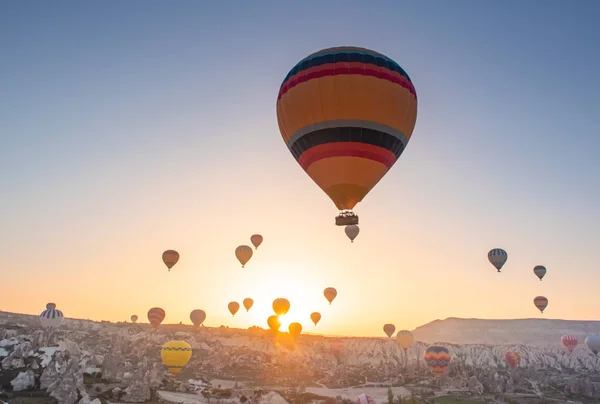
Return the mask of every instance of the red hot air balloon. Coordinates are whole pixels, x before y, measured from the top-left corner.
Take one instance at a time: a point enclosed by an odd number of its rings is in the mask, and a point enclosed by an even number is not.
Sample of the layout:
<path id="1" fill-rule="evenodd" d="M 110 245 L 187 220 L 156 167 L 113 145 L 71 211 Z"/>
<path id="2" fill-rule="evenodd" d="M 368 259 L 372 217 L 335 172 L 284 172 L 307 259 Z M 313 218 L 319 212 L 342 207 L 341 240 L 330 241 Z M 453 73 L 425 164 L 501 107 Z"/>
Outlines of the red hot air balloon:
<path id="1" fill-rule="evenodd" d="M 504 357 L 505 361 L 510 368 L 513 369 L 517 368 L 519 366 L 521 358 L 519 352 L 513 351 L 506 351 Z"/>
<path id="2" fill-rule="evenodd" d="M 561 342 L 565 347 L 571 354 L 578 344 L 578 340 L 577 336 L 573 335 L 565 335 L 561 337 Z"/>
<path id="3" fill-rule="evenodd" d="M 155 329 L 159 329 L 158 328 L 164 319 L 166 315 L 165 311 L 161 308 L 155 307 L 156 308 L 151 308 L 148 312 L 147 316 L 150 323 Z"/>

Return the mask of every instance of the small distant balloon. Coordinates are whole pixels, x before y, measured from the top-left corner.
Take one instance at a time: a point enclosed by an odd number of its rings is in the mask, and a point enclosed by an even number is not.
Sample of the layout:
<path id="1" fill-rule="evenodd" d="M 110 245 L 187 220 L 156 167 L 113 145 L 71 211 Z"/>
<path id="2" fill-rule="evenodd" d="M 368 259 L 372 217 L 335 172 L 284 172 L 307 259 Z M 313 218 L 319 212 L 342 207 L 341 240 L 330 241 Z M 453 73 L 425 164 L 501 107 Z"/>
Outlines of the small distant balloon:
<path id="1" fill-rule="evenodd" d="M 542 314 L 548 305 L 548 300 L 546 297 L 542 296 L 538 296 L 534 298 L 534 305 L 539 309 Z"/>
<path id="2" fill-rule="evenodd" d="M 241 245 L 236 248 L 235 253 L 236 256 L 242 266 L 242 268 L 244 268 L 246 263 L 249 261 L 253 254 L 252 248 L 246 245 Z"/>
<path id="3" fill-rule="evenodd" d="M 577 336 L 573 335 L 565 335 L 561 337 L 561 342 L 563 346 L 567 349 L 569 353 L 572 353 L 578 344 L 578 340 Z"/>
<path id="4" fill-rule="evenodd" d="M 436 377 L 440 377 L 447 369 L 450 363 L 451 359 L 450 353 L 446 347 L 440 346 L 429 346 L 424 355 L 424 359 L 427 364 L 429 368 Z"/>
<path id="5" fill-rule="evenodd" d="M 353 242 L 354 240 L 358 235 L 360 230 L 358 226 L 359 225 L 349 225 L 345 226 L 345 232 L 348 238 Z"/>
<path id="6" fill-rule="evenodd" d="M 179 340 L 173 340 L 164 344 L 161 349 L 161 358 L 163 363 L 169 370 L 173 376 L 176 376 L 180 371 L 189 361 L 192 355 L 192 347 L 187 342 Z"/>
<path id="7" fill-rule="evenodd" d="M 253 299 L 249 298 L 245 298 L 243 301 L 243 304 L 247 312 L 248 312 L 253 305 L 254 303 Z"/>
<path id="8" fill-rule="evenodd" d="M 541 265 L 538 265 L 534 267 L 533 271 L 534 273 L 540 280 L 540 282 L 546 273 L 546 269 L 545 267 Z"/>
<path id="9" fill-rule="evenodd" d="M 180 257 L 178 252 L 174 250 L 168 250 L 164 252 L 163 251 L 162 257 L 163 261 L 169 270 L 178 262 L 179 258 Z"/>
<path id="10" fill-rule="evenodd" d="M 166 315 L 165 311 L 161 308 L 156 307 L 150 309 L 147 314 L 148 319 L 152 326 L 156 329 L 158 329 L 158 328 L 164 319 Z"/>
<path id="11" fill-rule="evenodd" d="M 272 331 L 276 333 L 278 332 L 281 325 L 279 318 L 275 315 L 271 315 L 273 316 L 268 317 L 267 322 L 268 325 L 271 330 Z"/>
<path id="12" fill-rule="evenodd" d="M 404 350 L 406 352 L 407 350 L 412 344 L 414 340 L 414 337 L 411 331 L 407 330 L 402 330 L 397 333 L 396 339 L 399 344 Z"/>
<path id="13" fill-rule="evenodd" d="M 251 242 L 255 248 L 257 250 L 260 245 L 262 244 L 263 240 L 263 239 L 262 235 L 258 234 L 255 234 L 251 236 Z"/>
<path id="14" fill-rule="evenodd" d="M 376 404 L 376 402 L 374 398 L 370 395 L 366 393 L 362 393 L 364 394 L 360 394 L 355 401 L 355 404 Z"/>
<path id="15" fill-rule="evenodd" d="M 585 343 L 590 350 L 596 355 L 597 355 L 600 350 L 600 336 L 589 336 L 585 338 Z"/>
<path id="16" fill-rule="evenodd" d="M 228 304 L 228 308 L 233 317 L 234 316 L 235 316 L 240 307 L 239 303 L 237 302 L 231 302 Z"/>
<path id="17" fill-rule="evenodd" d="M 206 319 L 206 315 L 205 311 L 197 309 L 194 309 L 190 314 L 190 319 L 195 327 L 199 327 L 205 320 Z"/>
<path id="18" fill-rule="evenodd" d="M 385 333 L 388 337 L 392 337 L 395 331 L 395 326 L 392 324 L 385 324 L 383 327 L 383 329 Z"/>
<path id="19" fill-rule="evenodd" d="M 56 308 L 56 304 L 54 303 L 47 303 L 46 308 L 47 310 L 51 310 Z"/>
<path id="20" fill-rule="evenodd" d="M 324 294 L 325 298 L 329 301 L 330 305 L 334 299 L 335 299 L 337 295 L 337 291 L 336 289 L 332 287 L 329 287 L 324 290 Z"/>
<path id="21" fill-rule="evenodd" d="M 136 315 L 131 315 L 131 317 L 130 318 L 133 323 L 136 323 L 138 319 L 138 316 Z"/>
<path id="22" fill-rule="evenodd" d="M 496 268 L 499 273 L 501 269 L 506 262 L 508 256 L 506 251 L 502 249 L 498 248 L 493 248 L 495 249 L 490 250 L 488 254 L 488 258 L 491 264 Z"/>
<path id="23" fill-rule="evenodd" d="M 300 323 L 294 322 L 292 323 L 290 323 L 288 327 L 289 333 L 293 338 L 296 338 L 301 334 L 302 330 L 302 326 Z"/>
<path id="24" fill-rule="evenodd" d="M 63 322 L 64 318 L 63 312 L 54 308 L 50 308 L 52 309 L 47 309 L 42 312 L 39 317 L 40 318 L 40 322 L 43 328 L 49 331 L 57 330 Z"/>
<path id="25" fill-rule="evenodd" d="M 515 351 L 506 351 L 504 357 L 505 361 L 510 368 L 513 369 L 517 368 L 519 366 L 521 358 L 519 352 Z"/>
<path id="26" fill-rule="evenodd" d="M 311 313 L 310 317 L 314 324 L 316 326 L 322 317 L 320 313 L 318 312 L 315 312 Z"/>
<path id="27" fill-rule="evenodd" d="M 286 315 L 290 308 L 290 303 L 287 299 L 283 298 L 278 298 L 273 301 L 272 305 L 273 311 L 274 311 L 276 315 L 281 316 Z"/>

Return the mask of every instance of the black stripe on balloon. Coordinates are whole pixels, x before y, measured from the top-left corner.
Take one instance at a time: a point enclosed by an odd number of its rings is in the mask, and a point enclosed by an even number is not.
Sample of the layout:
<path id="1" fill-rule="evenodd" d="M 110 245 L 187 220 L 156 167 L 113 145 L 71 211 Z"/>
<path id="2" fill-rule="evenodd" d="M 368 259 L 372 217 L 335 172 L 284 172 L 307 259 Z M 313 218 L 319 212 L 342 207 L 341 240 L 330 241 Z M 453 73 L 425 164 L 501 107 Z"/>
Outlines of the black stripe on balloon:
<path id="1" fill-rule="evenodd" d="M 381 147 L 395 154 L 396 158 L 400 157 L 406 145 L 401 140 L 394 136 L 377 130 L 358 127 L 339 127 L 335 128 L 326 128 L 317 130 L 306 134 L 297 139 L 291 146 L 290 151 L 297 161 L 303 153 L 309 149 L 316 146 L 329 143 L 344 142 L 357 142 Z"/>

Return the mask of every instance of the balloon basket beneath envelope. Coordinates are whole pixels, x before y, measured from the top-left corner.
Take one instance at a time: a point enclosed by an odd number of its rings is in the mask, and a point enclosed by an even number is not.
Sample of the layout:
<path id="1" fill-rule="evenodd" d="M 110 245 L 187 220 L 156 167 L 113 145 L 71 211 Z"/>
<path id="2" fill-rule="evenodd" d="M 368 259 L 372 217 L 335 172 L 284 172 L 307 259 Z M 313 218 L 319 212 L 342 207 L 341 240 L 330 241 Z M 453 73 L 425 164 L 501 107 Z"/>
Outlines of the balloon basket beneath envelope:
<path id="1" fill-rule="evenodd" d="M 351 211 L 342 211 L 335 219 L 335 223 L 337 226 L 358 225 L 359 221 L 359 219 L 357 215 Z"/>

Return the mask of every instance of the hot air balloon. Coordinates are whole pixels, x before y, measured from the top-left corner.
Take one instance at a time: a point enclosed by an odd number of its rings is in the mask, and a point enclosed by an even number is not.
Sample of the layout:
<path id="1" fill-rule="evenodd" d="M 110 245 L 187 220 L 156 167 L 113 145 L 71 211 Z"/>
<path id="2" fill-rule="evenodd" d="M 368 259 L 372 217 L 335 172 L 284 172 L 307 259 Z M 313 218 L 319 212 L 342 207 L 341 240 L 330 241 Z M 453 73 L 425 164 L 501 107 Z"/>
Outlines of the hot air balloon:
<path id="1" fill-rule="evenodd" d="M 39 317 L 40 318 L 40 322 L 43 328 L 49 331 L 55 330 L 60 327 L 64 319 L 63 313 L 59 310 L 55 308 L 50 308 L 52 309 L 47 309 L 42 312 Z"/>
<path id="2" fill-rule="evenodd" d="M 395 331 L 395 326 L 392 324 L 385 324 L 383 327 L 383 329 L 385 333 L 388 337 L 392 337 Z"/>
<path id="3" fill-rule="evenodd" d="M 427 364 L 432 372 L 436 377 L 440 377 L 444 373 L 448 367 L 451 359 L 448 349 L 442 346 L 429 346 L 424 355 L 424 359 Z"/>
<path id="4" fill-rule="evenodd" d="M 56 304 L 54 303 L 47 303 L 46 308 L 48 310 L 54 309 L 56 308 Z"/>
<path id="5" fill-rule="evenodd" d="M 292 323 L 290 323 L 288 327 L 289 333 L 293 338 L 296 338 L 301 334 L 302 330 L 302 326 L 300 323 L 294 322 Z"/>
<path id="6" fill-rule="evenodd" d="M 255 234 L 251 236 L 251 242 L 255 248 L 256 250 L 261 245 L 263 241 L 263 237 L 262 236 L 258 234 Z"/>
<path id="7" fill-rule="evenodd" d="M 287 299 L 283 298 L 278 298 L 273 301 L 272 305 L 273 311 L 274 311 L 276 315 L 281 316 L 287 314 L 290 308 L 290 303 Z"/>
<path id="8" fill-rule="evenodd" d="M 543 313 L 548 304 L 548 300 L 546 297 L 540 296 L 538 296 L 534 298 L 534 305 Z"/>
<path id="9" fill-rule="evenodd" d="M 168 250 L 164 252 L 163 251 L 162 257 L 163 261 L 170 271 L 171 268 L 178 262 L 179 258 L 179 254 L 177 251 L 173 250 Z"/>
<path id="10" fill-rule="evenodd" d="M 243 304 L 244 306 L 247 311 L 248 312 L 253 305 L 253 299 L 250 298 L 246 298 L 243 300 Z"/>
<path id="11" fill-rule="evenodd" d="M 573 335 L 565 335 L 561 337 L 561 342 L 565 347 L 571 354 L 578 344 L 578 340 L 577 336 Z"/>
<path id="12" fill-rule="evenodd" d="M 239 303 L 235 302 L 231 302 L 228 304 L 228 308 L 233 317 L 234 316 L 235 316 L 240 307 Z"/>
<path id="13" fill-rule="evenodd" d="M 521 358 L 519 352 L 513 351 L 506 351 L 504 357 L 505 361 L 510 368 L 513 369 L 517 368 L 519 366 Z"/>
<path id="14" fill-rule="evenodd" d="M 499 248 L 495 248 L 491 250 L 490 250 L 488 254 L 488 259 L 497 270 L 499 272 L 507 260 L 507 252 L 504 250 Z"/>
<path id="15" fill-rule="evenodd" d="M 278 332 L 281 325 L 278 316 L 274 315 L 269 317 L 268 316 L 267 323 L 268 325 L 271 330 L 272 331 L 276 333 Z"/>
<path id="16" fill-rule="evenodd" d="M 206 319 L 206 315 L 205 311 L 197 309 L 194 309 L 190 314 L 190 319 L 195 327 L 199 327 L 205 320 Z"/>
<path id="17" fill-rule="evenodd" d="M 136 315 L 132 315 L 130 318 L 133 323 L 136 323 L 138 319 L 138 316 Z"/>
<path id="18" fill-rule="evenodd" d="M 329 287 L 324 290 L 324 295 L 329 302 L 331 304 L 334 299 L 336 298 L 337 294 L 337 293 L 336 289 L 332 287 Z"/>
<path id="19" fill-rule="evenodd" d="M 376 402 L 373 397 L 366 393 L 362 393 L 364 394 L 360 394 L 355 401 L 355 404 L 376 404 Z"/>
<path id="20" fill-rule="evenodd" d="M 318 312 L 314 312 L 312 313 L 311 313 L 310 317 L 313 322 L 315 326 L 317 325 L 321 318 L 321 314 Z"/>
<path id="21" fill-rule="evenodd" d="M 192 347 L 187 342 L 179 340 L 173 340 L 164 344 L 161 349 L 161 358 L 163 363 L 169 370 L 173 376 L 176 376 L 179 372 L 189 361 L 192 355 Z"/>
<path id="22" fill-rule="evenodd" d="M 148 319 L 152 326 L 156 329 L 158 329 L 158 328 L 164 319 L 166 315 L 165 311 L 161 308 L 156 307 L 150 309 L 147 314 Z"/>
<path id="23" fill-rule="evenodd" d="M 359 229 L 358 225 L 347 225 L 345 228 L 345 232 L 347 236 L 351 241 L 352 242 L 358 235 L 360 230 Z"/>
<path id="24" fill-rule="evenodd" d="M 540 282 L 546 273 L 546 269 L 545 267 L 541 265 L 538 265 L 534 267 L 533 271 L 534 273 L 540 280 Z"/>
<path id="25" fill-rule="evenodd" d="M 416 122 L 417 102 L 415 89 L 408 75 L 396 62 L 381 54 L 368 49 L 344 46 L 326 49 L 312 54 L 299 62 L 286 76 L 280 88 L 277 103 L 277 118 L 282 137 L 293 156 L 304 170 L 329 197 L 341 212 L 335 223 L 340 226 L 358 224 L 358 216 L 351 211 L 383 177 L 399 158 L 411 137 Z"/>
<path id="26" fill-rule="evenodd" d="M 592 352 L 597 355 L 600 350 L 600 336 L 589 336 L 585 338 L 585 343 Z"/>
<path id="27" fill-rule="evenodd" d="M 242 265 L 242 268 L 244 268 L 246 263 L 249 261 L 253 254 L 252 248 L 246 245 L 241 245 L 236 248 L 235 253 L 236 256 L 239 261 Z"/>
<path id="28" fill-rule="evenodd" d="M 414 340 L 414 337 L 411 331 L 406 330 L 402 330 L 397 333 L 396 339 L 399 344 L 404 350 L 406 352 L 407 350 L 412 344 Z"/>

